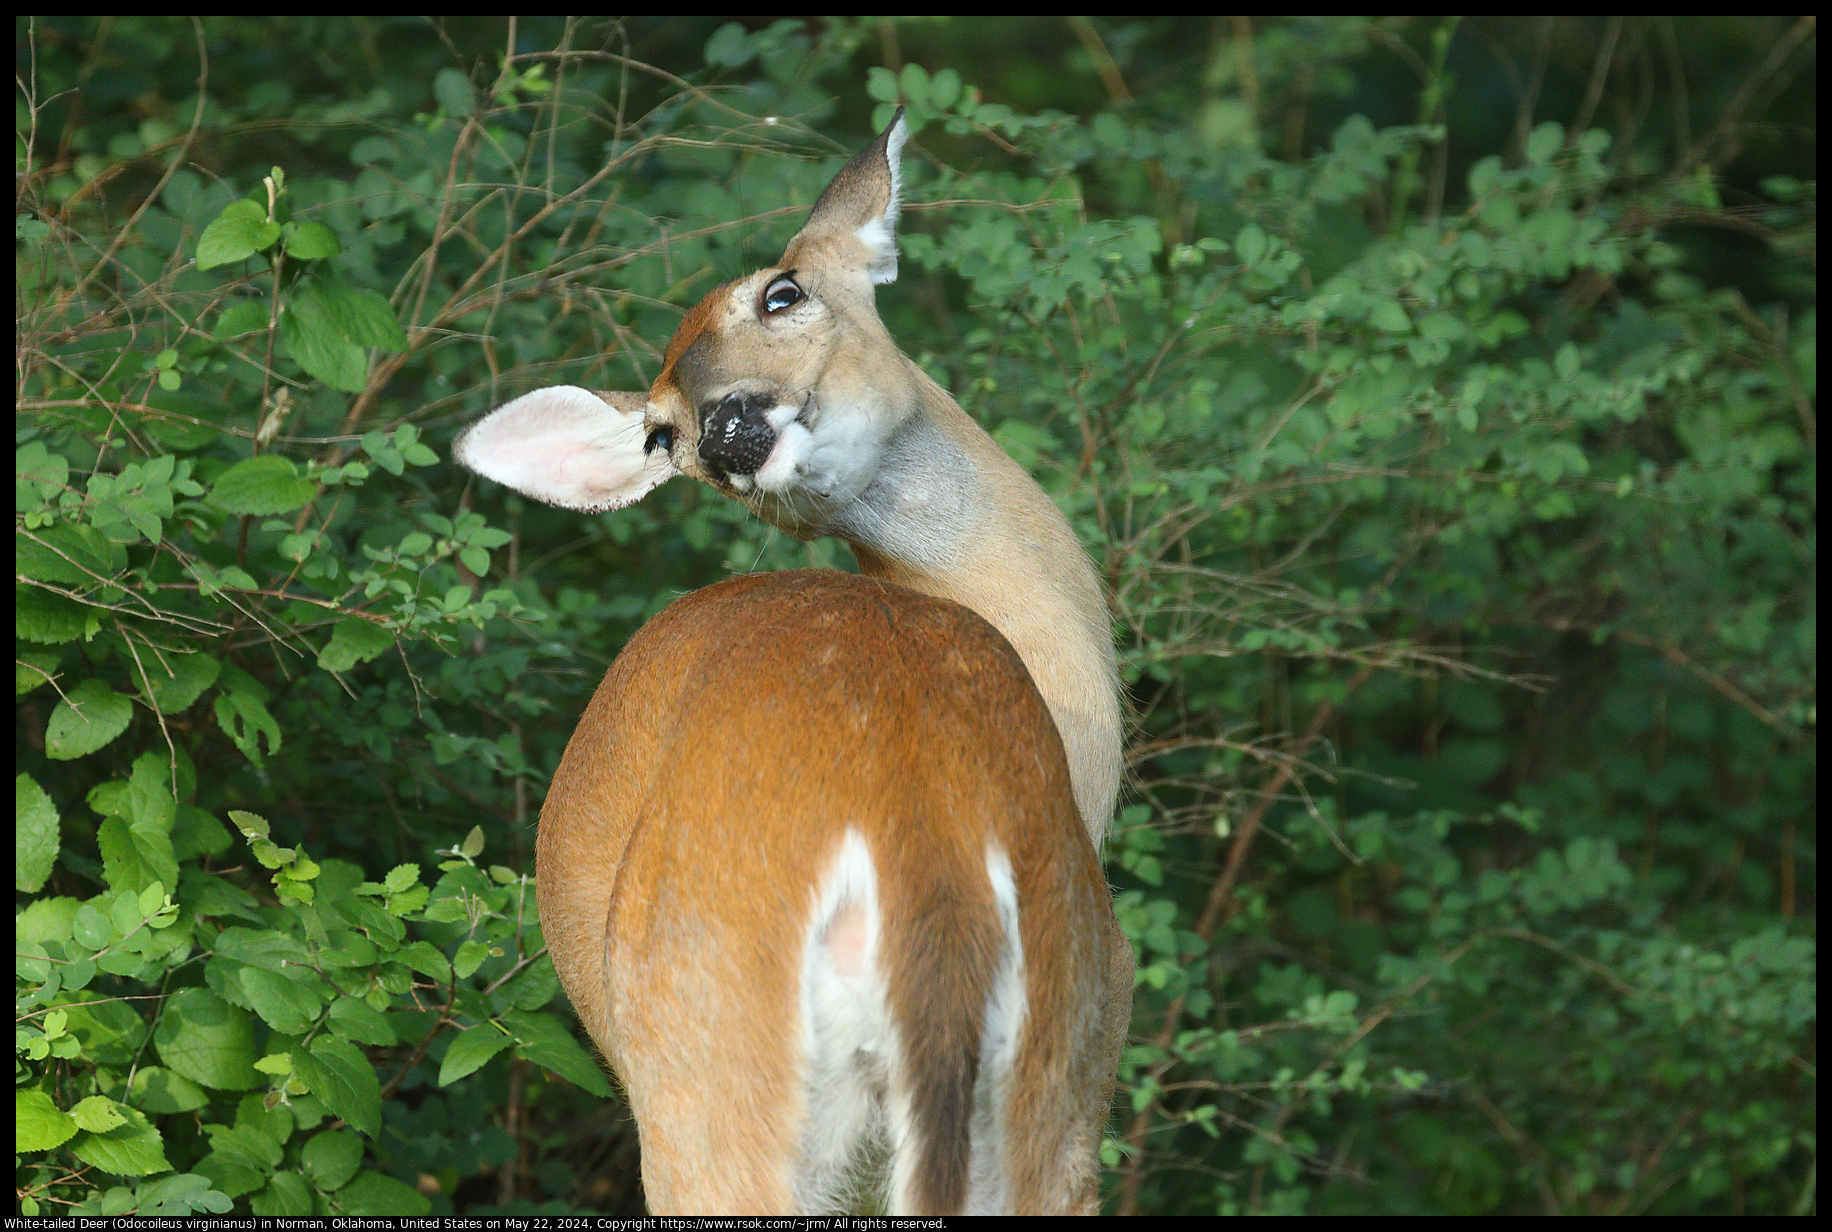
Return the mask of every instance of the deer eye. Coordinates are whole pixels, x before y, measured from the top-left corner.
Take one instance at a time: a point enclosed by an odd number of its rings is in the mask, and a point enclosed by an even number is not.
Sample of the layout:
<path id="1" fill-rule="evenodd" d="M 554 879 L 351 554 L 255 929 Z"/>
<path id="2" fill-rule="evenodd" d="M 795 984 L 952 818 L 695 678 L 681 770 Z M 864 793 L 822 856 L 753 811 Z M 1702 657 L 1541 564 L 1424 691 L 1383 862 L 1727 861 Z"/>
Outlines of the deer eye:
<path id="1" fill-rule="evenodd" d="M 802 302 L 807 295 L 792 277 L 794 270 L 772 279 L 765 289 L 761 302 L 762 309 L 767 314 L 773 315 Z"/>
<path id="2" fill-rule="evenodd" d="M 673 443 L 674 432 L 672 428 L 664 425 L 651 430 L 645 439 L 644 450 L 645 455 L 651 454 L 655 449 L 660 448 L 666 452 L 671 452 Z"/>

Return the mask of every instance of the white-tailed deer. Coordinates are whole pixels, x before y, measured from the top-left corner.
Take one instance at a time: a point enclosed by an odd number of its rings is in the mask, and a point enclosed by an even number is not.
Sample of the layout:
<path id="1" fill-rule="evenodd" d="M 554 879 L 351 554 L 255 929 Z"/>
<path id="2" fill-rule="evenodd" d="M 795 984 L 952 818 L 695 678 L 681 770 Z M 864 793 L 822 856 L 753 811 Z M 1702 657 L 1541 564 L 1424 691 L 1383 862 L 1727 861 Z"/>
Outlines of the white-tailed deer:
<path id="1" fill-rule="evenodd" d="M 624 1084 L 639 1128 L 645 1196 L 654 1212 L 818 1212 L 863 1199 L 895 1212 L 1094 1213 L 1098 1203 L 1096 1154 L 1130 1010 L 1133 965 L 1096 855 L 1120 782 L 1120 713 L 1108 617 L 1095 575 L 1065 519 L 1042 490 L 889 337 L 875 310 L 873 285 L 895 278 L 900 151 L 907 134 L 902 114 L 835 177 L 777 265 L 712 290 L 681 322 L 647 395 L 547 387 L 508 403 L 461 436 L 455 454 L 467 467 L 548 503 L 595 512 L 633 502 L 676 473 L 706 482 L 800 539 L 833 534 L 850 542 L 865 576 L 806 570 L 733 579 L 679 599 L 639 631 L 612 666 L 575 730 L 542 809 L 537 849 L 538 900 L 547 944 L 578 1014 Z"/>

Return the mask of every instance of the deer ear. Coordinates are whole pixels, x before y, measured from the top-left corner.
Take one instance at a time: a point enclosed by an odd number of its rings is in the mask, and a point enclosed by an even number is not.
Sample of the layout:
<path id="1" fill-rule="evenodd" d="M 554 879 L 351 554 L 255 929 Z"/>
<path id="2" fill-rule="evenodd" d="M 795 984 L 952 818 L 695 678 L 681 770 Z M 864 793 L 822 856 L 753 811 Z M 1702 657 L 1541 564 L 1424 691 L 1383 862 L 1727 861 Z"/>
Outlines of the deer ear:
<path id="1" fill-rule="evenodd" d="M 893 282 L 897 273 L 896 227 L 901 197 L 900 155 L 909 134 L 901 106 L 885 130 L 843 167 L 819 198 L 802 230 L 787 245 L 781 264 L 784 269 L 804 264 L 821 248 L 820 257 L 836 258 L 848 266 L 858 266 L 874 285 Z"/>
<path id="2" fill-rule="evenodd" d="M 454 444 L 454 457 L 467 468 L 545 503 L 592 513 L 631 504 L 677 473 L 667 449 L 650 446 L 645 429 L 646 396 L 636 393 L 594 393 L 572 385 L 541 388 L 510 401 L 465 431 Z"/>

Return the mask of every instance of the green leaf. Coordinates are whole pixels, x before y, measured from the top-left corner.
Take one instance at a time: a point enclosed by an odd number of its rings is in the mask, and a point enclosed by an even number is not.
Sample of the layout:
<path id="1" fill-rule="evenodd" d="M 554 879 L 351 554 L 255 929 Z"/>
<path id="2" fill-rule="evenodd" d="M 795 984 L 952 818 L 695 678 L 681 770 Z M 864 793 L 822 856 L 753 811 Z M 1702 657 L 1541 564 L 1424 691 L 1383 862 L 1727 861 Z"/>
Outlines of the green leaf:
<path id="1" fill-rule="evenodd" d="M 1371 305 L 1369 317 L 1371 323 L 1378 329 L 1387 333 L 1410 333 L 1412 329 L 1412 321 L 1401 304 L 1392 300 L 1378 300 Z"/>
<path id="2" fill-rule="evenodd" d="M 228 927 L 218 935 L 216 950 L 220 955 L 276 973 L 282 972 L 293 966 L 311 966 L 311 957 L 304 945 L 293 933 L 279 930 Z"/>
<path id="3" fill-rule="evenodd" d="M 296 289 L 281 322 L 288 352 L 309 373 L 333 387 L 350 392 L 361 392 L 367 376 L 367 358 L 362 348 L 373 347 L 399 351 L 406 348 L 406 339 L 387 301 L 376 292 L 351 286 L 329 275 L 321 275 Z"/>
<path id="4" fill-rule="evenodd" d="M 242 199 L 231 203 L 205 228 L 198 241 L 196 259 L 198 269 L 208 269 L 244 259 L 269 246 L 280 237 L 281 227 L 267 220 L 265 209 L 253 200 Z"/>
<path id="5" fill-rule="evenodd" d="M 1567 342 L 1559 349 L 1554 358 L 1554 370 L 1561 380 L 1569 381 L 1579 372 L 1581 360 L 1575 343 Z"/>
<path id="6" fill-rule="evenodd" d="M 375 941 L 359 932 L 343 929 L 333 929 L 327 937 L 328 946 L 317 951 L 321 962 L 326 967 L 368 967 L 378 961 L 380 952 Z M 340 899 L 337 906 L 340 913 L 350 912 L 355 923 L 354 913 L 373 907 L 359 900 Z"/>
<path id="7" fill-rule="evenodd" d="M 112 1105 L 121 1120 L 105 1132 L 79 1134 L 67 1148 L 80 1160 L 104 1171 L 123 1176 L 139 1176 L 172 1170 L 163 1152 L 163 1141 L 159 1132 L 142 1112 L 124 1105 Z"/>
<path id="8" fill-rule="evenodd" d="M 74 1117 L 58 1108 L 47 1094 L 34 1088 L 18 1088 L 16 1092 L 16 1151 L 21 1153 L 53 1149 L 67 1141 L 79 1131 Z"/>
<path id="9" fill-rule="evenodd" d="M 121 817 L 108 817 L 99 825 L 97 839 L 108 883 L 112 888 L 138 892 L 157 885 L 169 892 L 178 886 L 178 866 L 169 831 L 155 822 L 131 822 Z"/>
<path id="10" fill-rule="evenodd" d="M 455 975 L 462 980 L 472 975 L 490 955 L 491 947 L 486 943 L 471 938 L 460 944 L 452 959 L 452 967 Z"/>
<path id="11" fill-rule="evenodd" d="M 244 1192 L 261 1184 L 261 1178 L 250 1185 L 246 1177 L 265 1178 L 281 1163 L 285 1143 L 278 1133 L 280 1127 L 269 1117 L 258 1114 L 259 1104 L 254 1104 L 257 1115 L 250 1115 L 250 1104 L 243 1102 L 234 1125 L 205 1125 L 204 1130 L 214 1148 L 209 1163 L 241 1172 L 243 1177 L 238 1186 Z"/>
<path id="12" fill-rule="evenodd" d="M 16 651 L 15 671 L 16 675 L 16 698 L 48 683 L 56 675 L 60 656 L 54 652 L 18 647 Z M 488 559 L 487 552 L 478 551 L 484 571 L 488 570 Z M 461 559 L 469 555 L 472 549 L 465 549 L 461 554 Z"/>
<path id="13" fill-rule="evenodd" d="M 945 67 L 935 73 L 930 84 L 929 96 L 931 104 L 936 108 L 945 111 L 953 108 L 961 95 L 962 83 L 959 73 L 952 68 Z"/>
<path id="14" fill-rule="evenodd" d="M 1423 337 L 1453 340 L 1461 339 L 1469 332 L 1463 319 L 1450 313 L 1435 312 L 1418 319 L 1417 326 L 1418 331 Z M 1479 381 L 1480 377 L 1472 375 L 1471 382 Z M 1480 397 L 1479 389 L 1475 396 Z"/>
<path id="15" fill-rule="evenodd" d="M 899 84 L 896 75 L 887 68 L 880 66 L 873 66 L 868 69 L 866 88 L 868 97 L 883 103 L 893 103 L 898 101 Z"/>
<path id="16" fill-rule="evenodd" d="M 70 760 L 101 749 L 122 734 L 131 720 L 133 707 L 129 699 L 115 692 L 99 680 L 89 678 L 76 686 L 54 710 L 46 728 L 45 749 L 47 757 L 59 760 Z"/>
<path id="17" fill-rule="evenodd" d="M 244 836 L 266 838 L 270 833 L 270 823 L 261 815 L 237 809 L 229 809 L 228 816 Z"/>
<path id="18" fill-rule="evenodd" d="M 70 1112 L 79 1129 L 90 1132 L 103 1133 L 125 1123 L 126 1119 L 121 1106 L 102 1096 L 90 1096 L 80 1101 Z"/>
<path id="19" fill-rule="evenodd" d="M 294 1062 L 297 1075 L 333 1112 L 354 1128 L 373 1138 L 380 1128 L 381 1099 L 379 1082 L 373 1068 L 359 1050 L 348 1040 L 333 1035 L 321 1035 L 311 1044 L 308 1052 L 294 1052 Z"/>
<path id="20" fill-rule="evenodd" d="M 313 1196 L 305 1178 L 296 1172 L 282 1170 L 274 1173 L 265 1189 L 250 1198 L 250 1211 L 258 1216 L 273 1217 L 300 1217 L 313 1215 Z"/>
<path id="21" fill-rule="evenodd" d="M 351 1181 L 360 1167 L 363 1154 L 362 1140 L 356 1133 L 345 1130 L 320 1132 L 307 1140 L 301 1150 L 301 1163 L 306 1174 L 318 1189 L 328 1192 L 338 1190 Z"/>
<path id="22" fill-rule="evenodd" d="M 28 531 L 16 535 L 16 565 L 23 578 L 80 587 L 92 587 L 103 580 L 117 576 L 127 565 L 124 546 L 112 540 L 97 527 L 78 523 L 58 523 L 35 533 Z"/>
<path id="23" fill-rule="evenodd" d="M 258 1190 L 265 1184 L 265 1175 L 259 1170 L 233 1161 L 228 1155 L 212 1151 L 194 1165 L 199 1173 L 207 1178 L 213 1188 L 233 1198 Z M 210 1131 L 220 1131 L 226 1127 L 206 1125 L 205 1133 L 214 1140 L 219 1135 Z"/>
<path id="24" fill-rule="evenodd" d="M 74 918 L 82 905 L 76 899 L 65 897 L 47 897 L 34 900 L 16 916 L 16 940 L 40 942 L 47 940 L 66 941 L 72 938 Z"/>
<path id="25" fill-rule="evenodd" d="M 430 1200 L 411 1186 L 380 1172 L 369 1171 L 360 1173 L 347 1185 L 329 1197 L 328 1204 L 334 1212 L 347 1215 L 404 1216 L 425 1216 L 431 1209 Z"/>
<path id="26" fill-rule="evenodd" d="M 270 454 L 248 459 L 233 466 L 218 478 L 207 497 L 210 503 L 230 514 L 247 515 L 271 515 L 292 512 L 313 498 L 314 486 L 311 481 L 299 475 L 297 466 L 288 458 Z"/>
<path id="27" fill-rule="evenodd" d="M 331 1004 L 328 1021 L 340 1032 L 353 1040 L 379 1047 L 389 1047 L 399 1042 L 396 1033 L 385 1016 L 357 997 L 341 996 Z"/>
<path id="28" fill-rule="evenodd" d="M 441 1065 L 438 1081 L 440 1086 L 445 1086 L 476 1071 L 492 1057 L 515 1044 L 516 1039 L 487 1023 L 463 1031 L 452 1043 Z"/>
<path id="29" fill-rule="evenodd" d="M 330 672 L 346 672 L 359 663 L 371 660 L 393 648 L 395 644 L 395 636 L 390 630 L 373 621 L 351 616 L 340 620 L 334 627 L 329 641 L 319 655 L 319 665 Z"/>
<path id="30" fill-rule="evenodd" d="M 453 977 L 451 966 L 443 953 L 429 942 L 421 940 L 402 947 L 395 957 L 412 969 L 430 976 L 441 983 L 449 983 Z"/>
<path id="31" fill-rule="evenodd" d="M 348 392 L 361 392 L 366 380 L 367 358 L 363 349 L 341 336 L 327 323 L 322 307 L 314 297 L 302 301 L 298 299 L 282 319 L 282 333 L 287 352 L 307 373 L 331 387 Z"/>
<path id="32" fill-rule="evenodd" d="M 22 513 L 53 502 L 68 485 L 68 461 L 63 455 L 50 453 L 42 441 L 28 441 L 16 449 L 16 509 Z"/>
<path id="33" fill-rule="evenodd" d="M 85 1057 L 104 1065 L 128 1065 L 144 1046 L 149 1030 L 147 1023 L 125 1001 L 97 999 L 68 1006 L 70 1031 L 81 1041 Z M 67 973 L 64 983 L 67 990 L 75 986 Z"/>
<path id="34" fill-rule="evenodd" d="M 448 67 L 439 70 L 434 79 L 433 88 L 435 97 L 441 109 L 447 116 L 462 117 L 470 115 L 475 108 L 475 95 L 468 77 L 456 69 Z"/>
<path id="35" fill-rule="evenodd" d="M 526 966 L 504 989 L 515 1008 L 524 1011 L 535 1011 L 551 1003 L 558 992 L 558 979 L 550 960 L 544 959 Z"/>
<path id="36" fill-rule="evenodd" d="M 736 22 L 728 22 L 717 29 L 705 45 L 704 57 L 708 65 L 715 67 L 740 67 L 754 58 L 755 50 L 743 26 Z"/>
<path id="37" fill-rule="evenodd" d="M 905 63 L 900 75 L 900 83 L 905 100 L 918 109 L 927 107 L 930 79 L 927 69 L 914 61 Z"/>
<path id="38" fill-rule="evenodd" d="M 399 352 L 407 349 L 407 339 L 388 300 L 376 291 L 352 285 L 336 278 L 321 275 L 313 281 L 312 288 L 323 304 L 329 320 L 354 344 Z"/>
<path id="39" fill-rule="evenodd" d="M 213 707 L 219 725 L 249 760 L 259 767 L 264 761 L 260 737 L 267 736 L 267 752 L 276 752 L 281 746 L 282 732 L 266 705 L 266 689 L 250 675 L 230 667 L 223 674 L 221 691 Z"/>
<path id="40" fill-rule="evenodd" d="M 159 658 L 146 657 L 143 661 L 151 687 L 151 701 L 161 714 L 176 714 L 189 707 L 218 678 L 223 664 L 210 654 L 169 652 Z"/>
<path id="41" fill-rule="evenodd" d="M 120 938 L 113 929 L 109 917 L 93 903 L 84 903 L 77 910 L 72 922 L 72 939 L 90 953 L 107 948 Z"/>
<path id="42" fill-rule="evenodd" d="M 162 1114 L 189 1112 L 206 1106 L 210 1101 L 208 1093 L 195 1083 L 162 1066 L 146 1066 L 135 1071 L 130 1087 L 133 1105 L 149 1113 Z"/>
<path id="43" fill-rule="evenodd" d="M 342 251 L 341 245 L 335 233 L 321 223 L 307 222 L 299 225 L 287 241 L 286 250 L 288 256 L 299 259 L 321 259 L 335 256 Z"/>
<path id="44" fill-rule="evenodd" d="M 304 1035 L 325 1005 L 322 992 L 311 985 L 320 983 L 315 974 L 309 983 L 296 981 L 280 972 L 225 960 L 212 969 L 212 987 L 246 1005 L 281 1034 Z"/>
<path id="45" fill-rule="evenodd" d="M 228 1214 L 233 1204 L 229 1196 L 213 1188 L 207 1177 L 194 1173 L 182 1173 L 138 1186 L 136 1193 L 136 1213 L 142 1217 L 179 1218 L 196 1214 Z"/>
<path id="46" fill-rule="evenodd" d="M 222 1090 L 247 1090 L 263 1085 L 263 1080 L 252 1064 L 259 1054 L 255 1046 L 253 1026 L 247 1012 L 207 989 L 191 988 L 175 994 L 165 1002 L 154 1036 L 154 1045 L 162 1062 L 173 1071 L 206 1087 Z"/>
<path id="47" fill-rule="evenodd" d="M 44 886 L 60 849 L 59 820 L 55 806 L 48 794 L 28 775 L 16 775 L 16 891 L 34 894 Z"/>
<path id="48" fill-rule="evenodd" d="M 230 339 L 244 334 L 264 331 L 269 327 L 270 311 L 268 300 L 243 300 L 232 302 L 219 316 L 211 333 L 219 339 Z"/>
<path id="49" fill-rule="evenodd" d="M 1251 267 L 1261 263 L 1271 246 L 1266 234 L 1257 224 L 1249 222 L 1240 229 L 1235 240 L 1235 250 L 1244 266 Z"/>
<path id="50" fill-rule="evenodd" d="M 1547 164 L 1563 145 L 1564 131 L 1561 125 L 1554 121 L 1547 121 L 1537 126 L 1529 136 L 1525 151 L 1528 164 L 1537 166 Z"/>
<path id="51" fill-rule="evenodd" d="M 27 585 L 17 585 L 15 593 L 16 611 L 15 618 L 16 636 L 25 641 L 54 645 L 94 637 L 101 627 L 101 609 Z"/>
<path id="52" fill-rule="evenodd" d="M 599 1066 L 578 1042 L 568 1025 L 555 1015 L 544 1012 L 506 1011 L 501 1017 L 502 1022 L 514 1032 L 518 1046 L 518 1054 L 592 1094 L 609 1098 L 611 1090 Z"/>

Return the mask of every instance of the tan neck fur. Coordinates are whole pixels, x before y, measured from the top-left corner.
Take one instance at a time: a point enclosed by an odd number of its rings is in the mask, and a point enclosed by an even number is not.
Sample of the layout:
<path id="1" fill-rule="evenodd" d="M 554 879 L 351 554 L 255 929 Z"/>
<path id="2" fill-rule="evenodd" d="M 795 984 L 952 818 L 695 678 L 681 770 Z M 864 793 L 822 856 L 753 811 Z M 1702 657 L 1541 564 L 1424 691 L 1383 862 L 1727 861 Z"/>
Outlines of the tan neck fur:
<path id="1" fill-rule="evenodd" d="M 1070 766 L 1078 807 L 1097 847 L 1105 835 L 1119 787 L 1121 719 L 1109 617 L 1096 574 L 1067 521 L 1045 492 L 936 384 L 907 358 L 923 405 L 894 443 L 877 479 L 829 531 L 848 539 L 865 573 L 963 604 L 982 615 L 1002 633 L 1022 657 L 1058 725 Z"/>

